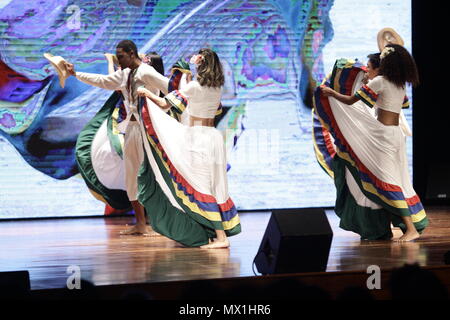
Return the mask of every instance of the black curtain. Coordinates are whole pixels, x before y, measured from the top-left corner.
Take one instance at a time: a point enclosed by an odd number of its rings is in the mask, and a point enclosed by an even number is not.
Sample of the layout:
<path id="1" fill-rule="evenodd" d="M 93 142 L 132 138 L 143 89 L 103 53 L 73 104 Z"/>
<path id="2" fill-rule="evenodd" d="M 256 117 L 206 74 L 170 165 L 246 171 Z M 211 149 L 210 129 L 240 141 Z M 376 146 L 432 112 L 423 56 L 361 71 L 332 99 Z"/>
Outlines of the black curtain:
<path id="1" fill-rule="evenodd" d="M 413 90 L 413 182 L 415 190 L 421 199 L 424 205 L 450 205 L 450 163 L 449 159 L 450 141 L 450 119 L 446 117 L 450 110 L 449 63 L 445 53 L 448 36 L 443 32 L 449 28 L 444 26 L 450 22 L 450 17 L 443 16 L 447 11 L 444 7 L 444 2 L 412 0 L 412 52 L 419 70 L 421 84 Z"/>

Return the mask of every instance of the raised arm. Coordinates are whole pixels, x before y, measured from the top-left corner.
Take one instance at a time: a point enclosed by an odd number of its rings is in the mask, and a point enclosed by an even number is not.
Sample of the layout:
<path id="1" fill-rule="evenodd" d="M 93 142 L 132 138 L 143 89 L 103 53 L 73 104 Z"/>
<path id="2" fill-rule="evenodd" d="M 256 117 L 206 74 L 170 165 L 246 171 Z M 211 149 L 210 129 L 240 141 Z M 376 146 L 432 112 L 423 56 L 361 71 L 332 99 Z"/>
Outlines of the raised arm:
<path id="1" fill-rule="evenodd" d="M 90 73 L 80 72 L 76 72 L 73 64 L 67 63 L 66 66 L 67 69 L 70 74 L 73 75 L 79 80 L 87 84 L 109 90 L 115 90 L 119 89 L 122 83 L 124 74 L 123 70 L 118 70 L 112 74 L 106 75 Z"/>
<path id="2" fill-rule="evenodd" d="M 341 94 L 330 88 L 325 86 L 322 86 L 320 87 L 324 95 L 328 97 L 331 96 L 335 98 L 341 102 L 345 104 L 349 105 L 353 104 L 359 100 L 360 100 L 360 97 L 356 95 L 354 95 L 350 96 Z"/>
<path id="3" fill-rule="evenodd" d="M 139 87 L 136 92 L 139 96 L 146 97 L 152 101 L 158 106 L 163 109 L 166 109 L 170 107 L 170 106 L 167 101 L 163 98 L 162 98 L 151 92 L 143 87 Z"/>
<path id="4" fill-rule="evenodd" d="M 104 54 L 108 62 L 108 74 L 112 74 L 116 71 L 114 67 L 115 65 L 118 66 L 119 64 L 117 60 L 117 58 L 114 54 L 106 53 Z"/>

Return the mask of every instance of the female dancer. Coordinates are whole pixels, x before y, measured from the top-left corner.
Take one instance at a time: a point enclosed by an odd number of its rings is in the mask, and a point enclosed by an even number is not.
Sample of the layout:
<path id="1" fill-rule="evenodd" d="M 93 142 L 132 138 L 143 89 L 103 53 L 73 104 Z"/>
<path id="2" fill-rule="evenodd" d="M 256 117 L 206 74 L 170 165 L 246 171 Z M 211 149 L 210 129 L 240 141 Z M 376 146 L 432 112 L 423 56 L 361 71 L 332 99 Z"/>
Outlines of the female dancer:
<path id="1" fill-rule="evenodd" d="M 363 239 L 391 239 L 390 223 L 400 227 L 405 234 L 397 240 L 404 241 L 411 241 L 420 237 L 420 233 L 428 224 L 425 212 L 419 198 L 415 193 L 409 176 L 405 144 L 405 133 L 399 125 L 401 109 L 404 103 L 406 82 L 416 86 L 419 82 L 417 70 L 414 60 L 404 47 L 394 44 L 388 44 L 383 50 L 380 56 L 381 60 L 378 74 L 353 95 L 339 93 L 329 87 L 323 86 L 316 92 L 315 105 L 320 120 L 329 130 L 335 140 L 336 154 L 332 163 L 337 191 L 336 212 L 341 218 L 341 228 L 359 233 Z M 375 106 L 376 118 L 358 104 L 359 99 L 370 106 Z"/>
<path id="2" fill-rule="evenodd" d="M 229 248 L 229 241 L 227 237 L 240 232 L 239 216 L 233 203 L 228 194 L 226 171 L 226 154 L 222 134 L 214 127 L 214 118 L 219 107 L 224 77 L 220 60 L 216 53 L 209 49 L 201 49 L 191 60 L 197 67 L 197 79 L 189 82 L 182 89 L 173 91 L 163 98 L 142 87 L 137 90 L 140 96 L 147 97 L 141 110 L 141 115 L 146 131 L 148 145 L 144 144 L 152 170 L 141 170 L 140 178 L 154 172 L 159 185 L 165 192 L 175 210 L 163 210 L 169 206 L 159 204 L 159 211 L 151 208 L 157 201 L 152 197 L 155 192 L 154 185 L 141 186 L 139 200 L 147 208 L 148 203 L 151 224 L 155 231 L 189 246 L 201 246 L 201 248 Z M 181 124 L 164 112 L 172 108 L 187 116 Z"/>

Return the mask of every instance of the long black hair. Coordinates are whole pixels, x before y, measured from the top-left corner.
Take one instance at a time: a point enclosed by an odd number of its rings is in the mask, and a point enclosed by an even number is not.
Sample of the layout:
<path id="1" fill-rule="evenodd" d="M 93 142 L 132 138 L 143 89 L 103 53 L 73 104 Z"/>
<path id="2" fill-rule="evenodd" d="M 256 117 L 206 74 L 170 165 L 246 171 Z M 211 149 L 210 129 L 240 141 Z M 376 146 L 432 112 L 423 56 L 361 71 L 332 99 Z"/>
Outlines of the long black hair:
<path id="1" fill-rule="evenodd" d="M 367 58 L 369 58 L 369 62 L 371 63 L 372 67 L 372 68 L 376 69 L 380 67 L 380 53 L 378 53 L 368 54 Z"/>
<path id="2" fill-rule="evenodd" d="M 144 58 L 143 57 L 143 62 L 151 66 L 159 73 L 164 76 L 164 66 L 162 57 L 156 52 L 153 51 L 147 54 L 146 54 Z M 160 97 L 164 97 L 165 96 L 161 91 L 160 93 Z"/>
<path id="3" fill-rule="evenodd" d="M 404 87 L 406 83 L 409 83 L 416 87 L 419 83 L 419 77 L 416 65 L 414 59 L 406 49 L 402 46 L 395 44 L 389 44 L 384 47 L 389 49 L 386 50 L 390 50 L 385 56 L 381 58 L 379 74 L 383 76 L 388 80 L 393 83 L 398 87 Z"/>
<path id="4" fill-rule="evenodd" d="M 164 66 L 162 58 L 160 55 L 153 51 L 145 55 L 144 62 L 150 65 L 151 66 L 158 72 L 162 75 L 164 75 Z"/>

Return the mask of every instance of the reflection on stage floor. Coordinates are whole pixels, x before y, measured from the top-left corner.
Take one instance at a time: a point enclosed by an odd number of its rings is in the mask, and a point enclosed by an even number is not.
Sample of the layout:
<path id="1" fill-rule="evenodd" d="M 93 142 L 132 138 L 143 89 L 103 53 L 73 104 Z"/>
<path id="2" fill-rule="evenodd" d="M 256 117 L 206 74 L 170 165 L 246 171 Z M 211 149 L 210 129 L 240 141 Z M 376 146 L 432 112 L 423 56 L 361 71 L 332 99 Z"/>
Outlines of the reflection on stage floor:
<path id="1" fill-rule="evenodd" d="M 102 285 L 182 280 L 245 277 L 259 275 L 256 268 L 252 265 L 270 217 L 271 212 L 241 212 L 242 233 L 230 238 L 231 245 L 229 249 L 213 249 L 186 248 L 175 242 L 164 237 L 121 236 L 118 232 L 134 222 L 134 217 L 64 219 L 8 221 L 0 221 L 0 271 L 29 270 L 32 289 L 63 288 L 70 274 L 66 271 L 70 265 L 79 266 L 81 271 L 81 277 L 98 285 Z M 339 229 L 339 221 L 332 210 L 327 210 L 327 216 L 334 233 L 327 266 L 327 272 L 342 271 L 365 271 L 369 265 L 379 265 L 381 269 L 401 267 L 406 263 L 417 263 L 422 266 L 444 265 L 444 255 L 450 248 L 450 209 L 427 209 L 430 225 L 418 241 L 406 243 L 398 243 L 391 241 L 361 241 L 359 235 Z M 394 237 L 399 237 L 402 232 L 398 229 L 394 229 Z"/>

